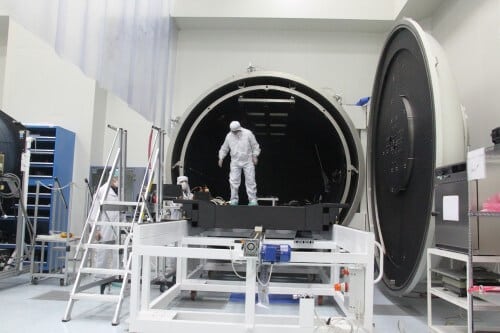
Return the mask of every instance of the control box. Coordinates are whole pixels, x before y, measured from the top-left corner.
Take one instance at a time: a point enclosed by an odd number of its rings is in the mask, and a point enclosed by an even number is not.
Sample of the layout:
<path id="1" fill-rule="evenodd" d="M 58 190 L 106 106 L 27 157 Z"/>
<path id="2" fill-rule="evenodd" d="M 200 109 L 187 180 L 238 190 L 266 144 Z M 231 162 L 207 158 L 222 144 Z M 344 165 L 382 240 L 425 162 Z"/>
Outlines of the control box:
<path id="1" fill-rule="evenodd" d="M 468 187 L 466 163 L 460 163 L 441 167 L 435 170 L 435 200 L 434 205 L 436 246 L 453 250 L 467 253 L 469 246 L 469 227 L 468 204 L 469 200 L 468 195 Z"/>
<path id="2" fill-rule="evenodd" d="M 261 260 L 267 262 L 275 263 L 276 262 L 289 262 L 291 257 L 291 247 L 285 244 L 281 245 L 267 244 L 263 244 L 261 248 Z"/>
<path id="3" fill-rule="evenodd" d="M 365 296 L 365 270 L 363 267 L 351 266 L 342 268 L 339 283 L 334 284 L 334 290 L 343 294 L 344 306 L 356 315 L 357 318 L 364 314 Z"/>

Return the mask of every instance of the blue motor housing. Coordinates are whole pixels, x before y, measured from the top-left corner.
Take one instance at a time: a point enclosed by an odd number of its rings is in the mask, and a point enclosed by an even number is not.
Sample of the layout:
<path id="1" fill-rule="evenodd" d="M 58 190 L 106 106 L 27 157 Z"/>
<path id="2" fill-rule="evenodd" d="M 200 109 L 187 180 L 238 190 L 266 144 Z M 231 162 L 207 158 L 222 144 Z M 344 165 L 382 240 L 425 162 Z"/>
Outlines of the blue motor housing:
<path id="1" fill-rule="evenodd" d="M 278 262 L 289 262 L 291 255 L 291 247 L 288 245 L 263 244 L 261 248 L 261 260 L 265 262 L 269 262 L 273 263 Z"/>

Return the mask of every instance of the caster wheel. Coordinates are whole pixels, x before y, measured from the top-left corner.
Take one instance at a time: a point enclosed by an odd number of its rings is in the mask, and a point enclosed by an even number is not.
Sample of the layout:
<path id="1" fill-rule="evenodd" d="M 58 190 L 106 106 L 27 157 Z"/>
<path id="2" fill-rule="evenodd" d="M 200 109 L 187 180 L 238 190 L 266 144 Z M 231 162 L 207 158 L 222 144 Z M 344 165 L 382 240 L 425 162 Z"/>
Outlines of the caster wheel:
<path id="1" fill-rule="evenodd" d="M 162 294 L 166 289 L 166 285 L 162 283 L 162 285 L 161 283 L 159 289 Z"/>
<path id="2" fill-rule="evenodd" d="M 32 278 L 31 280 L 31 284 L 36 285 L 38 284 L 38 278 Z"/>
<path id="3" fill-rule="evenodd" d="M 64 279 L 61 279 L 59 280 L 60 286 L 65 286 L 65 280 Z"/>
<path id="4" fill-rule="evenodd" d="M 196 291 L 191 291 L 190 294 L 190 298 L 193 302 L 195 300 L 197 293 Z"/>

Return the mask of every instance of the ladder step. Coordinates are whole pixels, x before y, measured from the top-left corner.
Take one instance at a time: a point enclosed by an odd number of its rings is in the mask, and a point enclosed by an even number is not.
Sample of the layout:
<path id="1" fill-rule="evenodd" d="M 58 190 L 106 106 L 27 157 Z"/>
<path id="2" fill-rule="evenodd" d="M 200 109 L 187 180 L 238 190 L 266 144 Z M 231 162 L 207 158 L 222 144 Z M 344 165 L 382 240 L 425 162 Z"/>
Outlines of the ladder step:
<path id="1" fill-rule="evenodd" d="M 101 206 L 102 211 L 124 211 L 129 207 L 136 207 L 139 203 L 135 201 L 104 201 Z"/>
<path id="2" fill-rule="evenodd" d="M 107 249 L 112 250 L 121 249 L 125 249 L 126 247 L 130 247 L 131 245 L 128 246 L 119 244 L 104 244 L 96 243 L 92 243 L 90 244 L 83 244 L 84 248 L 91 249 Z"/>
<path id="3" fill-rule="evenodd" d="M 101 225 L 113 226 L 118 227 L 132 227 L 134 223 L 130 222 L 119 222 L 101 221 L 93 221 L 95 222 L 90 222 L 90 224 Z"/>
<path id="4" fill-rule="evenodd" d="M 81 269 L 80 270 L 81 273 L 98 274 L 105 275 L 125 275 L 126 273 L 130 273 L 130 271 L 125 269 L 117 269 L 101 268 L 85 267 Z"/>
<path id="5" fill-rule="evenodd" d="M 71 299 L 78 300 L 86 299 L 87 300 L 94 300 L 104 302 L 118 302 L 120 298 L 120 295 L 99 294 L 80 293 L 76 293 L 72 295 L 71 294 Z"/>

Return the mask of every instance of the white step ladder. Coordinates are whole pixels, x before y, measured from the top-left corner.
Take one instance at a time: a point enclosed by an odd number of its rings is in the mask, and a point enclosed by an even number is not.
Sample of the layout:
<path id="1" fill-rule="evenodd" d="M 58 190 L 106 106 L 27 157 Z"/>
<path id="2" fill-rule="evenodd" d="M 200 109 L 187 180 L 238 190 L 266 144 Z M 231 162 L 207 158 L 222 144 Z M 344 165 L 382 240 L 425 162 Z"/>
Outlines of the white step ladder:
<path id="1" fill-rule="evenodd" d="M 96 222 L 92 218 L 90 213 L 84 225 L 84 234 L 90 227 L 90 232 L 87 238 L 82 236 L 75 253 L 74 259 L 80 263 L 75 282 L 70 295 L 64 316 L 62 320 L 64 322 L 71 320 L 71 313 L 76 300 L 90 300 L 104 302 L 117 303 L 111 324 L 115 326 L 119 324 L 119 318 L 131 271 L 131 258 L 130 251 L 132 243 L 133 227 L 136 223 L 153 222 L 153 217 L 148 208 L 148 198 L 155 172 L 162 172 L 158 157 L 161 156 L 160 149 L 162 142 L 163 131 L 158 130 L 154 143 L 154 150 L 149 159 L 141 187 L 141 192 L 136 202 L 124 201 L 106 201 L 110 187 L 110 183 L 114 170 L 120 169 L 120 186 L 119 200 L 124 199 L 124 185 L 125 161 L 126 131 L 120 128 L 117 132 L 111 151 L 99 183 L 100 187 L 112 153 L 118 138 L 119 147 L 116 151 L 116 156 L 109 173 L 107 182 L 108 186 L 105 191 L 105 195 L 98 200 L 96 195 L 91 206 L 99 205 Z M 102 268 L 92 267 L 90 257 L 94 250 L 109 250 L 114 251 L 119 255 L 122 251 L 122 259 L 114 263 L 116 267 L 110 268 Z M 117 240 L 114 244 L 106 243 L 101 243 L 95 240 L 95 236 L 97 228 L 106 225 L 118 229 Z M 133 208 L 134 212 L 131 221 L 104 221 L 103 216 L 112 211 L 123 212 Z M 118 276 L 122 282 L 119 294 L 114 295 L 104 294 L 105 286 L 116 280 Z M 94 278 L 89 282 L 84 283 L 83 278 L 88 275 Z M 100 285 L 100 294 L 94 290 L 88 291 Z M 121 236 L 123 232 L 126 236 L 122 242 Z M 103 275 L 107 277 L 96 279 Z"/>

